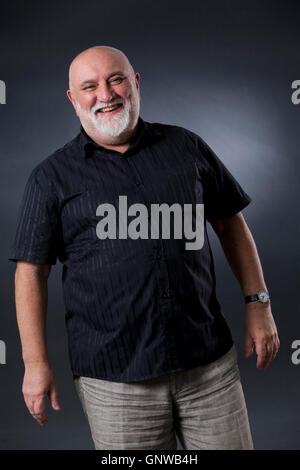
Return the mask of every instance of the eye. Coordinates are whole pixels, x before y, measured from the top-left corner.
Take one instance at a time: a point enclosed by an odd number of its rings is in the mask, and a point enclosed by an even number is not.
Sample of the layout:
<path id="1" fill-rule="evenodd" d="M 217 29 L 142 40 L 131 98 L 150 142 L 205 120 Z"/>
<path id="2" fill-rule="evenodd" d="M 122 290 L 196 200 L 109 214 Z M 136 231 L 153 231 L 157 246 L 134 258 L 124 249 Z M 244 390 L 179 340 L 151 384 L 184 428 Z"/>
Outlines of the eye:
<path id="1" fill-rule="evenodd" d="M 113 79 L 112 78 L 111 82 L 119 82 L 123 80 L 123 78 L 122 77 L 118 77 Z"/>

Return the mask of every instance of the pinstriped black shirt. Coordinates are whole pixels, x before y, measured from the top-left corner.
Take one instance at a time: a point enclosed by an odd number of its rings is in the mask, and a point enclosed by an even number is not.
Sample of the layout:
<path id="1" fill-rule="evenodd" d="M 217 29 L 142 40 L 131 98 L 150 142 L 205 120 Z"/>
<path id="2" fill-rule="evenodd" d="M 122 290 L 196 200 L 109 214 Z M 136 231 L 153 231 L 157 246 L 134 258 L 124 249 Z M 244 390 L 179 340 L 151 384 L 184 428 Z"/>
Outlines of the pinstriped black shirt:
<path id="1" fill-rule="evenodd" d="M 19 210 L 15 235 L 9 259 L 55 265 L 58 259 L 63 265 L 62 278 L 70 363 L 73 376 L 85 376 L 121 382 L 141 381 L 212 362 L 227 352 L 233 344 L 231 333 L 215 293 L 216 283 L 213 258 L 206 228 L 208 222 L 231 217 L 246 207 L 251 199 L 207 144 L 196 134 L 180 126 L 146 122 L 139 116 L 137 131 L 127 151 L 122 153 L 99 146 L 89 137 L 81 126 L 80 133 L 71 141 L 39 163 L 29 175 Z M 127 196 L 127 206 L 142 204 L 151 211 L 151 205 L 158 204 L 203 205 L 204 209 L 203 229 L 204 239 L 202 249 L 190 250 L 185 249 L 186 236 L 165 238 L 160 232 L 159 238 L 123 238 L 119 236 L 100 239 L 95 228 L 101 219 L 97 207 L 105 202 L 116 209 L 116 223 L 118 229 L 119 195 Z M 128 223 L 135 218 L 128 216 Z"/>

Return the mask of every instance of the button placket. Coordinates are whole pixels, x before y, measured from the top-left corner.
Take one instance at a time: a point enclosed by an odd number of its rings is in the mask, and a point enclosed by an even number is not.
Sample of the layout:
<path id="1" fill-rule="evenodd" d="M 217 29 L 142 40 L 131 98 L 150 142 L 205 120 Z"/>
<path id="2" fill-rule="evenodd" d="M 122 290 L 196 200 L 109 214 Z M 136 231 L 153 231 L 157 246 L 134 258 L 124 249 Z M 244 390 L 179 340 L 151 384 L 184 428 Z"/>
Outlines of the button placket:
<path id="1" fill-rule="evenodd" d="M 142 184 L 142 179 L 138 171 L 137 170 L 132 158 L 128 159 L 126 158 L 125 162 L 126 161 L 134 179 L 134 183 L 136 187 L 140 187 Z"/>
<path id="2" fill-rule="evenodd" d="M 172 293 L 170 288 L 168 288 L 163 292 L 162 293 L 162 298 L 167 299 L 171 298 L 172 297 Z"/>

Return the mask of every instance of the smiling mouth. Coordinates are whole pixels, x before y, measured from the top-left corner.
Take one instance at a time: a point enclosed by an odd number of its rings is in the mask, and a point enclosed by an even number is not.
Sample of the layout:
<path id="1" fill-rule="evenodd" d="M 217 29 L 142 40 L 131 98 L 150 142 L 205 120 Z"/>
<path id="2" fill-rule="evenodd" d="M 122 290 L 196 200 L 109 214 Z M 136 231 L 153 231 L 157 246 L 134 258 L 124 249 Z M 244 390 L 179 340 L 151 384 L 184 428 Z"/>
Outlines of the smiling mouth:
<path id="1" fill-rule="evenodd" d="M 96 112 L 96 114 L 103 113 L 108 113 L 108 114 L 112 113 L 121 107 L 123 105 L 120 103 L 112 106 L 111 106 L 99 109 Z"/>

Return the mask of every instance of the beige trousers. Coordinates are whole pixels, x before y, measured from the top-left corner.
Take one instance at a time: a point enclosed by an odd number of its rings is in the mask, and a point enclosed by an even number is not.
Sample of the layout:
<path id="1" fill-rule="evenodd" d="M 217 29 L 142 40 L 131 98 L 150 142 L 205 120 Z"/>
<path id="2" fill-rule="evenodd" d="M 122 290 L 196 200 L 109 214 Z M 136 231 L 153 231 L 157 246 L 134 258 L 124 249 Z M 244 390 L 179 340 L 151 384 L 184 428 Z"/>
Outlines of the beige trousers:
<path id="1" fill-rule="evenodd" d="M 75 378 L 75 385 L 85 414 L 88 421 L 96 450 L 142 449 L 147 450 L 177 450 L 176 433 L 184 450 L 200 450 L 205 449 L 228 450 L 254 449 L 250 430 L 246 406 L 237 361 L 237 353 L 234 345 L 225 355 L 210 364 L 140 382 L 124 383 L 85 377 Z"/>

